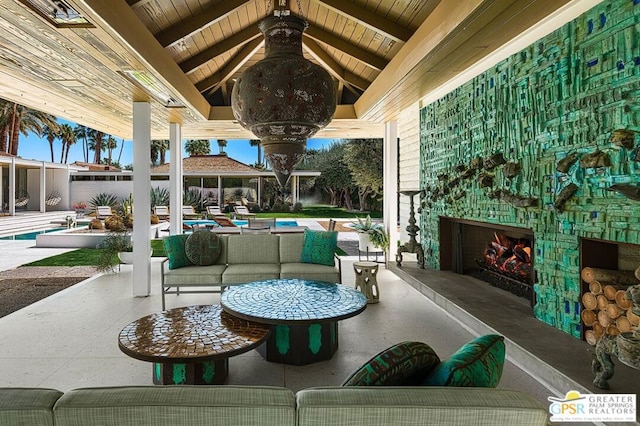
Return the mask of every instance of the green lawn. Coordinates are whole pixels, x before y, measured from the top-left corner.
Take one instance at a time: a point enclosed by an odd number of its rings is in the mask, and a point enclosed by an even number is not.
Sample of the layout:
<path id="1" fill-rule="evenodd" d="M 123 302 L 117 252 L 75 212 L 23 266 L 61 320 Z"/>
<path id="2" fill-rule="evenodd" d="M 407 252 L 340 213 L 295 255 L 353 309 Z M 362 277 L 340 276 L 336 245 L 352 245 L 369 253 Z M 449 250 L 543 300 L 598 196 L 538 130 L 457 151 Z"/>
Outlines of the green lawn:
<path id="1" fill-rule="evenodd" d="M 50 257 L 23 265 L 24 266 L 93 266 L 97 264 L 97 259 L 100 253 L 98 249 L 90 248 L 83 248 Z M 163 244 L 161 239 L 155 239 L 150 241 L 153 252 L 153 257 L 165 257 L 166 255 Z"/>

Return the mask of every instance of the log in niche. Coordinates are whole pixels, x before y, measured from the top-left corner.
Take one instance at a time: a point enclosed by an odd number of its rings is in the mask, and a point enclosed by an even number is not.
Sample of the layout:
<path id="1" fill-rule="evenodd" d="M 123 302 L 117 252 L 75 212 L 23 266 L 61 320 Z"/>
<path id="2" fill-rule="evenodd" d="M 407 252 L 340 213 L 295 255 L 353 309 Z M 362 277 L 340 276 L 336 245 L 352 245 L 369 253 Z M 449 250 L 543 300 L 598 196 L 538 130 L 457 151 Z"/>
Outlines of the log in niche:
<path id="1" fill-rule="evenodd" d="M 582 302 L 581 319 L 585 330 L 584 336 L 587 343 L 594 346 L 605 335 L 617 335 L 621 333 L 634 331 L 640 324 L 640 317 L 631 311 L 632 303 L 626 296 L 625 291 L 629 286 L 638 284 L 638 280 L 632 271 L 607 270 L 599 268 L 586 267 L 581 270 L 581 277 L 588 285 L 589 291 L 582 294 Z"/>

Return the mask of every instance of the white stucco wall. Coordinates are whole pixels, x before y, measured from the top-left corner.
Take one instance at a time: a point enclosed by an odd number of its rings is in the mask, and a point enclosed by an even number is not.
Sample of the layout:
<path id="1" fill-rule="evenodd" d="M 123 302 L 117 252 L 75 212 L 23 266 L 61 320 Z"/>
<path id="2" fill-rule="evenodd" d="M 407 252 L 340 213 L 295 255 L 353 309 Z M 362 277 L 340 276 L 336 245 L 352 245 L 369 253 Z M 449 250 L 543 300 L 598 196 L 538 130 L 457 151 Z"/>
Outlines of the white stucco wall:
<path id="1" fill-rule="evenodd" d="M 419 156 L 420 152 L 419 145 L 419 104 L 416 103 L 401 113 L 398 118 L 399 150 L 399 185 L 400 191 L 407 190 L 419 189 Z M 399 238 L 401 243 L 408 241 L 408 236 L 406 228 L 408 224 L 409 210 L 409 198 L 405 196 L 401 195 L 399 199 L 400 221 L 400 227 Z M 419 198 L 417 195 L 414 199 L 416 211 L 416 220 L 420 221 L 417 212 L 419 202 Z"/>

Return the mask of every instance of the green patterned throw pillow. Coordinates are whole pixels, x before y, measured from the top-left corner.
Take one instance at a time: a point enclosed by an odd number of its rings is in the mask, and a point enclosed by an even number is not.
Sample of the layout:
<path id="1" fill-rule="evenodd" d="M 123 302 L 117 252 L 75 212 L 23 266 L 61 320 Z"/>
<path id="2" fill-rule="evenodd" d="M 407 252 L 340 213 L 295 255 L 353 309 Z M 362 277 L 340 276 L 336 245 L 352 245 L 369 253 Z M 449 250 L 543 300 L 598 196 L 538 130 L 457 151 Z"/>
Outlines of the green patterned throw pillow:
<path id="1" fill-rule="evenodd" d="M 175 269 L 191 265 L 193 264 L 186 255 L 185 247 L 185 243 L 189 235 L 185 234 L 181 234 L 179 235 L 174 235 L 166 237 L 163 240 L 164 249 L 169 260 L 169 269 Z"/>
<path id="2" fill-rule="evenodd" d="M 420 384 L 431 370 L 440 363 L 440 359 L 433 349 L 425 343 L 417 342 L 402 342 L 382 351 L 372 358 L 344 381 L 343 386 L 407 386 Z"/>
<path id="3" fill-rule="evenodd" d="M 214 264 L 221 252 L 221 244 L 217 234 L 204 230 L 192 233 L 187 239 L 185 245 L 186 254 L 189 260 L 195 265 L 206 266 Z"/>
<path id="4" fill-rule="evenodd" d="M 301 262 L 326 265 L 330 266 L 334 266 L 334 256 L 337 246 L 337 231 L 315 231 L 307 229 L 304 233 L 303 246 L 301 256 Z"/>
<path id="5" fill-rule="evenodd" d="M 505 359 L 505 346 L 503 336 L 491 335 L 481 336 L 464 345 L 449 358 L 438 365 L 428 376 L 424 381 L 422 385 L 435 386 L 474 387 L 496 387 L 500 380 Z"/>

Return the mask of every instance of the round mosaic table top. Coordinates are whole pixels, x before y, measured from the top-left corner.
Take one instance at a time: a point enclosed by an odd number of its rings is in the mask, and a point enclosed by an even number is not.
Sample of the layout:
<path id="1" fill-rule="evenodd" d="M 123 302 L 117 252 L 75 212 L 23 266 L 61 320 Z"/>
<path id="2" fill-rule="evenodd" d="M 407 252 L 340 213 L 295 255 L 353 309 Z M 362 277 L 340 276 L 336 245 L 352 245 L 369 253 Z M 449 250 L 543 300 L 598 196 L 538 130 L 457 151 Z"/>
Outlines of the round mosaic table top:
<path id="1" fill-rule="evenodd" d="M 367 299 L 361 292 L 345 285 L 326 282 L 296 279 L 274 279 L 231 286 L 222 293 L 221 304 L 224 310 L 235 316 L 268 324 L 307 323 L 329 322 L 349 318 L 362 312 L 367 307 Z"/>
<path id="2" fill-rule="evenodd" d="M 263 342 L 269 336 L 269 327 L 263 324 L 252 322 L 230 315 L 223 311 L 219 305 L 199 305 L 173 309 L 152 314 L 141 318 L 125 326 L 119 334 L 119 347 L 126 354 L 137 359 L 153 362 L 168 362 L 183 363 L 222 359 L 249 351 Z"/>

